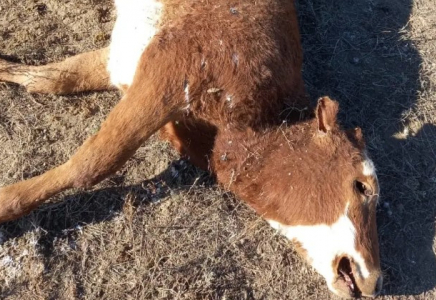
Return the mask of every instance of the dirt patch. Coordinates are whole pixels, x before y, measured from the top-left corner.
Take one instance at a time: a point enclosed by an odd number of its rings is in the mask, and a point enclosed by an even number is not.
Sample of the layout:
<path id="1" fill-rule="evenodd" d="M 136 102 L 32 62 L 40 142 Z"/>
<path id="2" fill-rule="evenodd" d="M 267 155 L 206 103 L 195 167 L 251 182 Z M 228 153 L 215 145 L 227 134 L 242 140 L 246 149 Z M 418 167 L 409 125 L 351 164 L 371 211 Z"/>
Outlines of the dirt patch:
<path id="1" fill-rule="evenodd" d="M 147 299 L 326 299 L 333 298 L 320 277 L 297 256 L 288 242 L 273 231 L 247 207 L 217 187 L 208 175 L 179 160 L 177 155 L 168 145 L 153 138 L 144 145 L 119 173 L 89 191 L 76 190 L 54 197 L 51 202 L 25 218 L 0 226 L 0 297 L 10 299 L 96 299 Z M 382 192 L 378 215 L 382 261 L 385 280 L 382 299 L 405 298 L 427 299 L 436 297 L 435 223 L 436 203 L 433 196 L 436 189 L 436 101 L 435 97 L 436 71 L 436 10 L 433 1 L 421 0 L 323 1 L 308 0 L 297 3 L 305 56 L 304 74 L 307 87 L 313 99 L 328 94 L 340 101 L 341 109 L 340 120 L 345 127 L 361 126 L 365 133 L 370 152 L 377 166 Z M 91 93 L 69 96 L 30 95 L 15 85 L 0 83 L 0 186 L 37 175 L 65 161 L 88 136 L 97 131 L 101 122 L 120 97 L 117 92 Z M 30 64 L 43 64 L 107 45 L 115 17 L 111 1 L 0 0 L 0 56 Z"/>

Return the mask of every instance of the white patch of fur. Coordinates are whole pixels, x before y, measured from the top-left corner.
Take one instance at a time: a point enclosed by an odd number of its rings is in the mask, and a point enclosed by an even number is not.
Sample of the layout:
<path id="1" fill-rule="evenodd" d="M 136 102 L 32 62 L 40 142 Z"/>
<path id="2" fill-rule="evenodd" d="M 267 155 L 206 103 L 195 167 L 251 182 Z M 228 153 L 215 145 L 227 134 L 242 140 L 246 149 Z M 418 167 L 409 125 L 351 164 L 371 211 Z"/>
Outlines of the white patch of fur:
<path id="1" fill-rule="evenodd" d="M 233 53 L 232 55 L 232 59 L 235 66 L 237 67 L 239 64 L 239 55 L 237 53 Z"/>
<path id="2" fill-rule="evenodd" d="M 363 167 L 363 175 L 367 176 L 371 176 L 375 177 L 376 175 L 376 170 L 373 161 L 365 155 L 365 159 L 362 163 Z"/>
<path id="3" fill-rule="evenodd" d="M 156 0 L 115 0 L 117 16 L 111 39 L 109 59 L 107 68 L 110 74 L 112 84 L 117 86 L 126 85 L 131 85 L 140 57 L 152 38 L 157 34 L 157 26 L 161 16 L 163 5 Z"/>
<path id="4" fill-rule="evenodd" d="M 189 84 L 186 80 L 185 85 L 184 91 L 185 97 L 184 96 L 185 100 L 186 104 L 187 102 L 187 107 L 186 105 L 185 110 L 189 111 L 190 107 L 190 101 L 189 88 Z"/>
<path id="5" fill-rule="evenodd" d="M 351 221 L 347 215 L 348 205 L 347 206 L 345 212 L 336 222 L 331 225 L 321 224 L 310 226 L 290 226 L 284 225 L 272 220 L 267 220 L 270 225 L 279 232 L 291 240 L 298 241 L 307 253 L 307 258 L 312 266 L 325 278 L 330 289 L 334 291 L 332 285 L 337 275 L 337 271 L 332 267 L 332 263 L 335 258 L 339 256 L 345 255 L 351 258 L 356 262 L 358 269 L 363 278 L 368 278 L 369 272 L 362 256 L 355 248 L 355 243 L 356 231 Z"/>
<path id="6" fill-rule="evenodd" d="M 186 101 L 189 105 L 190 100 L 189 91 L 189 83 L 187 82 L 186 81 L 184 90 L 185 96 L 185 103 Z"/>

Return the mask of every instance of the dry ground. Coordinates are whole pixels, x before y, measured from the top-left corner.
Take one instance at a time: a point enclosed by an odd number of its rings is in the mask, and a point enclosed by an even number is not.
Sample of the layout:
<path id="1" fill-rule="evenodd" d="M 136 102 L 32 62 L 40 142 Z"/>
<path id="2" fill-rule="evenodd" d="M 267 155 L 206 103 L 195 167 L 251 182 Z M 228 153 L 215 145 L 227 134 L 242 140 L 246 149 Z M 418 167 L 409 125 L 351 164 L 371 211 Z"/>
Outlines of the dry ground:
<path id="1" fill-rule="evenodd" d="M 219 188 L 207 175 L 179 159 L 167 144 L 154 139 L 145 144 L 120 172 L 91 191 L 71 191 L 54 198 L 51 202 L 23 219 L 0 226 L 0 299 L 327 299 L 331 297 L 321 277 L 302 262 L 285 239 L 277 235 L 249 209 Z M 362 125 L 366 135 L 370 153 L 376 162 L 382 189 L 382 197 L 378 212 L 378 219 L 383 271 L 386 275 L 382 299 L 436 299 L 435 223 L 436 207 L 434 196 L 436 188 L 436 85 L 436 4 L 434 0 L 372 0 L 360 1 L 300 0 L 298 4 L 301 30 L 305 53 L 305 77 L 308 90 L 313 99 L 327 93 L 341 102 L 341 121 L 346 126 Z M 36 175 L 66 160 L 83 140 L 98 129 L 100 123 L 120 97 L 117 93 L 90 93 L 64 97 L 30 95 L 15 85 L 0 83 L 0 186 Z M 0 56 L 31 64 L 41 64 L 107 45 L 114 18 L 113 8 L 110 0 L 0 0 Z"/>

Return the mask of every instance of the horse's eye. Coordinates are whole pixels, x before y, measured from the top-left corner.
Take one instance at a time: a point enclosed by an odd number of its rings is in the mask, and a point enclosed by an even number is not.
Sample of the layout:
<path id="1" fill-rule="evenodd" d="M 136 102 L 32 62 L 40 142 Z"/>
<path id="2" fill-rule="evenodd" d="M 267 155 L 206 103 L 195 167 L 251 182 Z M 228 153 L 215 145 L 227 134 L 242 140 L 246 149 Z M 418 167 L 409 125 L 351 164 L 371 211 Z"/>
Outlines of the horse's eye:
<path id="1" fill-rule="evenodd" d="M 373 194 L 373 192 L 370 186 L 367 184 L 357 180 L 355 182 L 355 187 L 357 191 L 361 194 L 365 196 L 372 196 Z"/>

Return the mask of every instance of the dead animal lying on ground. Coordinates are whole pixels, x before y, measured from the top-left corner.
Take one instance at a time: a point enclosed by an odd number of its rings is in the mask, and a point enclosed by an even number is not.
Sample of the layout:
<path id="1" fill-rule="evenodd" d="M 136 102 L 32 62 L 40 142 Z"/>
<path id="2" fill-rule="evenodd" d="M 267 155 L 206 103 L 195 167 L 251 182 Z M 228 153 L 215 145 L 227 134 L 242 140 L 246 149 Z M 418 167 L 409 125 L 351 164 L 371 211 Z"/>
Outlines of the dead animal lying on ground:
<path id="1" fill-rule="evenodd" d="M 53 195 L 69 188 L 88 188 L 118 170 L 152 134 L 159 130 L 179 152 L 199 167 L 210 170 L 222 185 L 248 204 L 272 226 L 292 241 L 311 265 L 324 277 L 330 290 L 340 296 L 376 296 L 382 284 L 376 223 L 376 207 L 379 189 L 374 167 L 367 155 L 360 128 L 343 131 L 336 121 L 338 103 L 326 97 L 320 98 L 316 106 L 303 116 L 299 111 L 310 106 L 301 77 L 302 52 L 295 8 L 292 0 L 237 1 L 219 0 L 208 2 L 189 0 L 115 0 L 118 17 L 114 27 L 110 47 L 72 57 L 62 62 L 39 66 L 28 66 L 0 60 L 0 80 L 18 83 L 30 92 L 64 94 L 85 91 L 118 88 L 124 92 L 123 97 L 111 112 L 98 133 L 88 139 L 67 162 L 41 175 L 0 189 L 0 222 L 10 221 L 28 213 Z"/>

